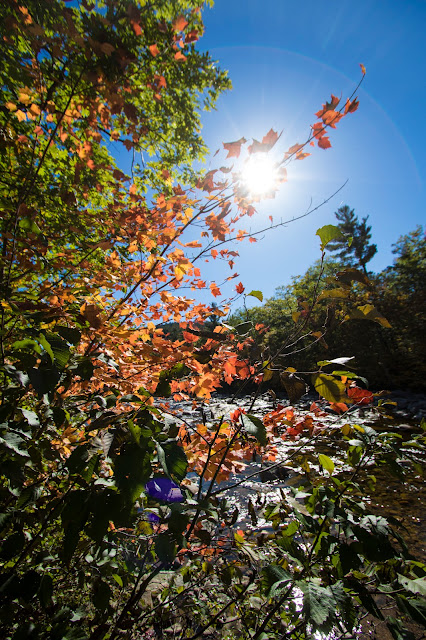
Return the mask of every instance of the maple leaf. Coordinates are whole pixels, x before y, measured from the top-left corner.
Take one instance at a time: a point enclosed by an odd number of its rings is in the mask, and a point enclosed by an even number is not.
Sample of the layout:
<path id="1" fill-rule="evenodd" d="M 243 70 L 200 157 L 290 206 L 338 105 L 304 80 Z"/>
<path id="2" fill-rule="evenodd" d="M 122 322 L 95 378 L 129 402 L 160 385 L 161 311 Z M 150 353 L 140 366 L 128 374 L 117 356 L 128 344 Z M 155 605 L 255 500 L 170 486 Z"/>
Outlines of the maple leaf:
<path id="1" fill-rule="evenodd" d="M 204 177 L 199 180 L 198 179 L 197 185 L 196 183 L 197 188 L 210 192 L 215 188 L 213 180 L 213 177 L 216 172 L 216 170 L 210 170 Z"/>
<path id="2" fill-rule="evenodd" d="M 323 136 L 319 138 L 318 142 L 318 146 L 323 149 L 326 149 L 331 147 L 331 144 L 329 139 L 327 136 Z"/>
<path id="3" fill-rule="evenodd" d="M 193 30 L 191 31 L 185 35 L 185 41 L 186 43 L 190 43 L 198 40 L 199 38 L 199 33 L 195 30 Z"/>
<path id="4" fill-rule="evenodd" d="M 269 152 L 277 142 L 281 135 L 281 133 L 279 134 L 272 129 L 263 137 L 262 142 L 260 142 L 254 139 L 252 145 L 249 146 L 248 149 L 249 154 L 261 152 Z"/>
<path id="5" fill-rule="evenodd" d="M 349 99 L 347 100 L 344 113 L 346 114 L 355 112 L 358 109 L 359 105 L 359 101 L 356 97 L 353 101 L 349 101 Z"/>
<path id="6" fill-rule="evenodd" d="M 221 294 L 221 292 L 217 285 L 215 283 L 211 283 L 210 286 L 210 290 L 213 296 L 216 297 L 220 296 Z"/>
<path id="7" fill-rule="evenodd" d="M 372 403 L 374 398 L 374 394 L 372 392 L 365 389 L 362 389 L 356 386 L 352 386 L 347 390 L 347 394 L 349 398 L 358 405 L 367 405 Z"/>
<path id="8" fill-rule="evenodd" d="M 238 294 L 242 294 L 244 292 L 245 288 L 241 282 L 239 282 L 236 286 L 235 288 Z"/>
<path id="9" fill-rule="evenodd" d="M 142 35 L 143 31 L 139 23 L 134 20 L 131 20 L 131 24 L 136 36 L 138 36 Z"/>
<path id="10" fill-rule="evenodd" d="M 186 56 L 180 51 L 179 51 L 175 53 L 174 58 L 177 61 L 184 61 L 186 60 Z"/>
<path id="11" fill-rule="evenodd" d="M 188 22 L 183 15 L 181 15 L 177 17 L 173 23 L 173 29 L 176 31 L 183 31 L 188 24 Z"/>
<path id="12" fill-rule="evenodd" d="M 247 142 L 247 140 L 243 137 L 242 137 L 238 140 L 233 142 L 223 143 L 223 146 L 228 152 L 227 158 L 234 157 L 239 157 L 241 150 L 241 146 Z"/>
<path id="13" fill-rule="evenodd" d="M 160 53 L 160 52 L 157 45 L 155 44 L 148 46 L 150 52 L 154 58 L 155 57 Z"/>

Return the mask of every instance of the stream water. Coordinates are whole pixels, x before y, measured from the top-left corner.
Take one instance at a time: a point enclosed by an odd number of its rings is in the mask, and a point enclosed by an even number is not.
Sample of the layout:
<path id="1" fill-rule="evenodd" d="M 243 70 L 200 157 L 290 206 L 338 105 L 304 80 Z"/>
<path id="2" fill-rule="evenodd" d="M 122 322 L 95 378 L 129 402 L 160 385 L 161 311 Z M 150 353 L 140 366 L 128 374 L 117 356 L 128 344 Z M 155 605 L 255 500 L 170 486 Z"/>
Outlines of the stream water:
<path id="1" fill-rule="evenodd" d="M 266 502 L 271 503 L 281 501 L 284 493 L 291 494 L 290 487 L 299 485 L 303 478 L 298 472 L 286 466 L 285 462 L 293 452 L 304 444 L 303 452 L 312 471 L 319 473 L 318 453 L 325 453 L 336 463 L 336 473 L 345 473 L 345 468 L 339 457 L 335 456 L 338 442 L 322 437 L 320 442 L 310 443 L 302 438 L 295 440 L 277 437 L 273 443 L 277 449 L 276 463 L 283 463 L 282 467 L 268 469 L 272 463 L 264 463 L 259 459 L 247 464 L 244 471 L 220 484 L 230 512 L 237 510 L 237 523 L 239 528 L 258 532 L 270 530 L 270 525 L 262 516 L 261 508 Z M 373 468 L 377 480 L 374 493 L 365 495 L 364 499 L 369 500 L 372 508 L 379 515 L 396 518 L 401 524 L 401 531 L 411 552 L 421 561 L 426 562 L 426 487 L 424 481 L 414 472 L 409 472 L 403 483 L 382 468 Z M 332 412 L 319 419 L 324 429 L 342 426 L 347 423 L 371 426 L 375 429 L 399 432 L 406 438 L 419 429 L 419 420 L 426 412 L 426 404 L 419 395 L 410 396 L 406 394 L 403 408 L 389 405 L 394 412 L 393 416 L 381 417 L 374 408 L 356 408 L 342 417 Z M 252 396 L 246 396 L 236 399 L 218 395 L 207 404 L 195 410 L 191 401 L 175 403 L 169 402 L 170 410 L 183 419 L 194 425 L 202 421 L 203 412 L 208 421 L 223 416 L 228 417 L 237 407 L 261 416 L 272 410 L 277 403 L 288 404 L 288 400 L 274 398 L 267 393 L 257 399 L 252 409 Z M 314 397 L 306 396 L 295 407 L 295 411 L 307 412 Z M 244 478 L 244 482 L 235 487 L 225 490 Z M 254 507 L 249 513 L 249 501 Z"/>

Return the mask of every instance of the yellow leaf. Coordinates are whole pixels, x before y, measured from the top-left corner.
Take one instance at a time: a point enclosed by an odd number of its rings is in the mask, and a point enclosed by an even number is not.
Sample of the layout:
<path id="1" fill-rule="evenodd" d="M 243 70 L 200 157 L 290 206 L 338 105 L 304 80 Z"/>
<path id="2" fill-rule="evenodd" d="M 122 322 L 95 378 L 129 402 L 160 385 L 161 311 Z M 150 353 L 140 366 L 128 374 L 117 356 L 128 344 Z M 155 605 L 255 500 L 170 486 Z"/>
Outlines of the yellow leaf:
<path id="1" fill-rule="evenodd" d="M 15 111 L 17 110 L 17 106 L 13 103 L 12 102 L 8 102 L 4 104 L 9 111 Z"/>
<path id="2" fill-rule="evenodd" d="M 19 109 L 14 113 L 20 122 L 23 121 L 24 121 L 28 118 L 27 117 L 26 113 Z"/>
<path id="3" fill-rule="evenodd" d="M 18 96 L 18 100 L 23 104 L 28 104 L 30 101 L 30 91 L 27 89 L 23 89 L 19 91 Z"/>

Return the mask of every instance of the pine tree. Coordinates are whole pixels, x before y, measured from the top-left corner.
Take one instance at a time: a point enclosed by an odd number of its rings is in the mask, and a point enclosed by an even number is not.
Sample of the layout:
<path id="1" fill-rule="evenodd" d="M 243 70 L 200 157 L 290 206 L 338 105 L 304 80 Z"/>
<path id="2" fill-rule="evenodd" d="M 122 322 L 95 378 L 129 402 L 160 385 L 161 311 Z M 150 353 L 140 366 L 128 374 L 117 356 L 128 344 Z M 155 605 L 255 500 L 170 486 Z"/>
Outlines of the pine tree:
<path id="1" fill-rule="evenodd" d="M 335 257 L 347 265 L 362 269 L 367 274 L 366 264 L 373 258 L 377 251 L 377 245 L 370 243 L 371 235 L 371 226 L 367 225 L 368 216 L 364 217 L 360 223 L 358 217 L 348 205 L 344 205 L 338 209 L 335 215 L 338 221 L 338 225 L 344 237 L 329 243 L 327 249 L 336 254 Z M 353 240 L 349 243 L 348 241 L 349 237 Z"/>

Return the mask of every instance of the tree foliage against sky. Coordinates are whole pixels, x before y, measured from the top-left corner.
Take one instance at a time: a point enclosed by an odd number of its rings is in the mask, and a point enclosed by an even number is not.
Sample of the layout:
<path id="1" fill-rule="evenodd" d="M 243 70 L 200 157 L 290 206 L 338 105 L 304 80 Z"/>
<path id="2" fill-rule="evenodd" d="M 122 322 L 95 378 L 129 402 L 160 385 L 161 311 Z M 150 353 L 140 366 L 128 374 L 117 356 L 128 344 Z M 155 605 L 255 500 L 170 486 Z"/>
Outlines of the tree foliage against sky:
<path id="1" fill-rule="evenodd" d="M 378 566 L 373 549 L 396 535 L 382 519 L 369 520 L 351 497 L 357 490 L 355 480 L 376 453 L 397 462 L 392 438 L 376 445 L 376 434 L 363 432 L 360 445 L 351 444 L 351 428 L 338 432 L 353 474 L 347 482 L 333 478 L 334 463 L 326 455 L 314 458 L 324 472 L 308 477 L 305 519 L 285 501 L 265 507 L 264 517 L 277 529 L 265 551 L 262 541 L 247 541 L 223 495 L 230 488 L 220 483 L 243 470 L 255 454 L 272 463 L 276 455 L 275 436 L 316 440 L 325 414 L 314 404 L 308 417 L 279 407 L 261 418 L 238 409 L 230 415 L 209 419 L 205 411 L 195 411 L 197 399 L 204 401 L 225 381 L 261 379 L 269 369 L 261 355 L 253 363 L 247 356 L 264 332 L 263 326 L 233 327 L 223 322 L 228 308 L 197 303 L 196 291 L 206 289 L 218 299 L 221 283 L 204 281 L 199 265 L 206 259 L 227 261 L 233 281 L 236 252 L 228 246 L 228 240 L 256 240 L 240 227 L 240 220 L 255 214 L 254 202 L 239 170 L 226 166 L 195 174 L 192 163 L 206 152 L 200 134 L 200 108 L 212 106 L 220 92 L 230 87 L 227 75 L 194 46 L 203 31 L 200 2 L 189 0 L 76 2 L 7 0 L 1 4 L 0 104 L 1 308 L 0 345 L 1 406 L 0 415 L 1 636 L 19 640 L 109 640 L 173 636 L 194 640 L 210 630 L 220 638 L 224 613 L 240 611 L 234 637 L 261 639 L 265 631 L 281 638 L 283 619 L 291 638 L 309 638 L 313 629 L 354 628 L 356 602 L 375 612 L 374 601 L 362 581 L 378 586 L 388 561 L 397 559 L 401 578 L 389 573 L 390 590 L 401 580 L 404 612 L 421 618 L 417 581 L 424 569 L 388 543 Z M 354 94 L 343 105 L 334 95 L 318 112 L 306 140 L 287 149 L 277 167 L 277 182 L 285 182 L 288 163 L 308 157 L 307 146 L 330 147 L 329 130 L 359 106 Z M 272 128 L 261 140 L 224 142 L 227 159 L 268 153 L 281 137 Z M 318 371 L 315 380 L 319 394 L 356 403 L 349 385 Z M 167 400 L 194 400 L 194 420 L 183 419 Z M 318 230 L 323 258 L 327 244 L 339 235 L 339 228 L 328 226 Z M 347 539 L 358 539 L 360 559 L 347 564 Z M 308 308 L 302 307 L 295 340 L 310 329 Z M 179 322 L 180 334 L 169 340 L 160 326 L 169 321 Z M 345 578 L 349 567 L 368 569 L 354 585 Z M 292 603 L 297 592 L 303 592 L 303 619 Z M 344 542 L 330 518 L 337 520 L 347 533 Z M 234 295 L 242 295 L 245 285 L 237 283 Z M 256 510 L 250 500 L 250 516 L 256 521 Z M 335 623 L 336 606 L 342 619 Z"/>
<path id="2" fill-rule="evenodd" d="M 360 222 L 353 209 L 346 205 L 338 209 L 335 215 L 338 221 L 338 226 L 342 233 L 342 237 L 336 239 L 328 245 L 327 249 L 335 254 L 335 258 L 343 263 L 362 269 L 367 274 L 366 264 L 373 258 L 377 251 L 377 246 L 370 243 L 371 237 L 371 226 L 367 225 L 368 216 L 364 217 Z"/>

